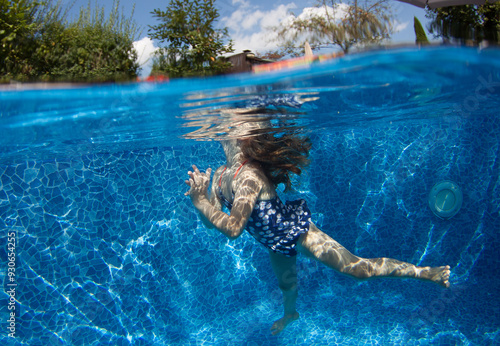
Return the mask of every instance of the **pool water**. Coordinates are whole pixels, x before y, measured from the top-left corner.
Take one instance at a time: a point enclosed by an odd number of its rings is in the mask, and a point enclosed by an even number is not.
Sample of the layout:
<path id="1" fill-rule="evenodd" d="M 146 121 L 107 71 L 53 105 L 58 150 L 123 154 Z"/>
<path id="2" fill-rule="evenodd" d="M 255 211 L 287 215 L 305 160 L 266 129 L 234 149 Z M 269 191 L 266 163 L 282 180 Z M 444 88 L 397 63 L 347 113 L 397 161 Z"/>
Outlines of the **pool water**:
<path id="1" fill-rule="evenodd" d="M 500 49 L 440 48 L 377 51 L 358 54 L 291 71 L 196 80 L 181 80 L 163 84 L 143 84 L 0 91 L 0 216 L 3 289 L 1 296 L 1 340 L 9 345 L 405 345 L 492 345 L 500 343 L 500 255 Z M 311 167 L 298 179 L 294 193 L 279 192 L 283 199 L 306 198 L 316 225 L 357 255 L 364 257 L 390 257 L 421 265 L 451 265 L 451 288 L 446 290 L 434 284 L 408 279 L 378 279 L 360 281 L 338 274 L 314 261 L 298 256 L 299 296 L 297 305 L 301 318 L 273 337 L 268 328 L 282 315 L 281 296 L 265 250 L 246 233 L 232 242 L 214 230 L 204 228 L 188 198 L 184 196 L 186 172 L 193 163 L 204 169 L 225 163 L 218 140 L 221 109 L 251 106 L 264 102 L 278 120 L 285 118 L 306 129 L 313 143 Z M 439 217 L 429 206 L 429 196 L 434 185 L 447 180 L 459 186 L 463 199 L 460 210 L 451 217 Z M 307 100 L 298 108 L 277 101 L 296 96 Z"/>

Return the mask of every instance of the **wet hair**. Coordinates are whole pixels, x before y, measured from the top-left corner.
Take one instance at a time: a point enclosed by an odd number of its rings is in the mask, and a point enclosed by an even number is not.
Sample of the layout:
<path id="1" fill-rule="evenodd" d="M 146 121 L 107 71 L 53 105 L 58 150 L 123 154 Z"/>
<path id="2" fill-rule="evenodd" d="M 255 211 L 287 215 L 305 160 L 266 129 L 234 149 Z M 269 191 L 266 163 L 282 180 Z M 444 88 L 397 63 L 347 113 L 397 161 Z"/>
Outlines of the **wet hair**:
<path id="1" fill-rule="evenodd" d="M 290 173 L 300 175 L 303 168 L 309 164 L 309 151 L 311 148 L 311 142 L 309 137 L 295 133 L 281 132 L 268 132 L 255 135 L 247 139 L 242 141 L 241 148 L 245 156 L 259 162 L 269 180 L 277 187 L 282 182 L 285 186 L 285 191 L 289 191 L 291 187 Z"/>

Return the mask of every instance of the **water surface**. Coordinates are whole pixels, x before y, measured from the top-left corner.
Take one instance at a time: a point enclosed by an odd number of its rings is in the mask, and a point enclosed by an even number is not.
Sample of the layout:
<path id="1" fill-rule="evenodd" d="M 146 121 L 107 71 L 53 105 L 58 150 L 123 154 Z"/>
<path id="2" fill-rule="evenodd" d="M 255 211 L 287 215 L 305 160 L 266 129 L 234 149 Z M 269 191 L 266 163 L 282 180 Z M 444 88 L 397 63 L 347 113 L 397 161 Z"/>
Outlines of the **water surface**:
<path id="1" fill-rule="evenodd" d="M 133 84 L 0 92 L 0 227 L 7 232 L 16 232 L 16 344 L 67 345 L 130 344 L 136 345 L 233 344 L 317 344 L 492 345 L 499 342 L 499 279 L 493 274 L 499 271 L 500 180 L 500 51 L 462 48 L 436 48 L 372 52 L 349 56 L 297 70 L 261 75 L 242 75 L 209 79 L 179 80 L 164 84 Z M 311 167 L 298 179 L 295 193 L 280 193 L 284 199 L 307 198 L 315 224 L 353 252 L 362 257 L 391 257 L 421 265 L 452 265 L 452 287 L 448 290 L 420 281 L 379 279 L 359 282 L 299 256 L 299 319 L 278 336 L 270 336 L 269 327 L 281 314 L 281 297 L 265 250 L 246 234 L 231 243 L 216 231 L 204 229 L 185 193 L 185 173 L 193 163 L 203 168 L 223 165 L 223 154 L 218 142 L 228 121 L 226 109 L 263 107 L 276 126 L 283 122 L 304 130 L 312 138 Z M 455 181 L 463 191 L 463 206 L 452 219 L 437 218 L 428 206 L 428 195 L 435 183 L 446 180 Z M 2 298 L 2 339 L 11 342 L 7 335 L 7 293 Z M 7 264 L 8 240 L 2 236 L 1 258 Z M 8 292 L 7 265 L 3 264 L 4 290 Z M 299 105 L 281 101 L 299 98 Z"/>

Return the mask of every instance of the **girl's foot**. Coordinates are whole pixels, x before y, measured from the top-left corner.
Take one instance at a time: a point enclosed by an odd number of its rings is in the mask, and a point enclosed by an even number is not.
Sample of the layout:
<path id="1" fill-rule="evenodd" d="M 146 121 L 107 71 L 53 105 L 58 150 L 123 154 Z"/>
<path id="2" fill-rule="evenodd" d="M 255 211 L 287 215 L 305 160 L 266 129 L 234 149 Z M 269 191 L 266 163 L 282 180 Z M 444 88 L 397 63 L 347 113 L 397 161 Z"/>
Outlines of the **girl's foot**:
<path id="1" fill-rule="evenodd" d="M 281 332 L 287 325 L 296 320 L 300 317 L 299 316 L 298 311 L 294 313 L 289 315 L 286 315 L 280 319 L 274 322 L 271 328 L 272 335 L 275 335 Z"/>
<path id="2" fill-rule="evenodd" d="M 441 266 L 439 267 L 423 267 L 417 275 L 419 279 L 429 280 L 434 282 L 446 288 L 450 286 L 449 280 L 450 274 L 450 266 Z"/>

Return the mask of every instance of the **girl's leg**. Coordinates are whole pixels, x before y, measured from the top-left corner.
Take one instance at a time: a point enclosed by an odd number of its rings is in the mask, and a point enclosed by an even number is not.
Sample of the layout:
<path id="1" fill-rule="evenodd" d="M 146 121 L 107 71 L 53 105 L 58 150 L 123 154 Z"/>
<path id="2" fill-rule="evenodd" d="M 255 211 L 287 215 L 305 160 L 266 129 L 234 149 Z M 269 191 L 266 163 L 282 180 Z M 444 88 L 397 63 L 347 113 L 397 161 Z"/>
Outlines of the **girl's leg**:
<path id="1" fill-rule="evenodd" d="M 278 280 L 278 283 L 283 295 L 284 311 L 284 316 L 280 319 L 274 322 L 271 328 L 272 334 L 275 335 L 282 331 L 288 324 L 297 319 L 298 319 L 299 315 L 296 310 L 297 286 L 296 256 L 292 257 L 287 257 L 278 253 L 270 252 L 270 259 L 272 268 Z"/>
<path id="2" fill-rule="evenodd" d="M 388 258 L 378 258 L 366 259 L 355 256 L 333 239 L 324 233 L 311 223 L 309 231 L 301 236 L 297 245 L 297 249 L 306 256 L 311 257 L 340 272 L 361 279 L 375 277 L 401 277 L 414 278 L 432 281 L 445 287 L 449 287 L 450 266 L 434 267 L 418 267 L 412 264 Z"/>

